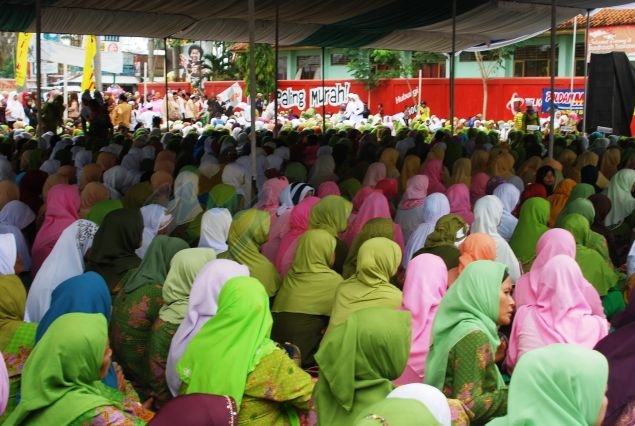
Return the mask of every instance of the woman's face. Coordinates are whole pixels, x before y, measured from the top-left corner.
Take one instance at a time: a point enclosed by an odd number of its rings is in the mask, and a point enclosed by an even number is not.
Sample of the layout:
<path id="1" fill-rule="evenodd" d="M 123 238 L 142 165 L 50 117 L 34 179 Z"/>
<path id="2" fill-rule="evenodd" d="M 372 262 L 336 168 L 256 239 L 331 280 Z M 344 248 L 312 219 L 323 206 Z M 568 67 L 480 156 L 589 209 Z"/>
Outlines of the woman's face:
<path id="1" fill-rule="evenodd" d="M 555 181 L 555 176 L 553 172 L 549 171 L 548 171 L 544 177 L 543 179 L 543 183 L 547 186 L 550 187 L 554 185 Z"/>
<path id="2" fill-rule="evenodd" d="M 108 372 L 111 363 L 112 351 L 108 340 L 107 343 L 104 355 L 100 369 L 100 371 L 99 375 L 100 379 L 104 379 L 106 376 Z"/>
<path id="3" fill-rule="evenodd" d="M 515 305 L 514 301 L 511 294 L 512 290 L 512 282 L 510 277 L 508 277 L 503 281 L 500 292 L 499 307 L 499 311 L 497 324 L 502 326 L 511 324 L 512 317 Z"/>

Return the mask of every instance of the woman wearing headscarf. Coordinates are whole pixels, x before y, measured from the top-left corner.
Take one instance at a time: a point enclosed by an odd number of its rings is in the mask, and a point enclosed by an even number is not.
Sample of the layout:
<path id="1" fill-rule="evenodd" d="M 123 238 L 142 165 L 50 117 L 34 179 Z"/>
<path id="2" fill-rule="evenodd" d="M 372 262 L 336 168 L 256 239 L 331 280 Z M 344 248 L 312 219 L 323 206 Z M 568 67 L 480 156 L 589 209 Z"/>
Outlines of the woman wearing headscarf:
<path id="1" fill-rule="evenodd" d="M 497 156 L 490 153 L 489 164 L 489 174 L 492 176 L 500 176 L 507 179 L 514 174 L 514 168 L 515 160 L 514 156 L 510 153 L 508 149 L 501 149 Z M 522 175 L 519 171 L 518 175 L 521 176 Z"/>
<path id="2" fill-rule="evenodd" d="M 350 247 L 353 243 L 354 240 L 361 231 L 363 227 L 370 219 L 381 218 L 391 219 L 390 208 L 386 198 L 381 192 L 372 192 L 364 201 L 359 211 L 352 220 L 349 221 L 346 231 L 342 234 L 342 240 Z M 403 240 L 401 244 L 403 247 Z"/>
<path id="3" fill-rule="evenodd" d="M 550 204 L 550 212 L 549 227 L 554 227 L 558 217 L 566 205 L 572 191 L 577 184 L 573 179 L 563 179 L 555 188 L 552 195 L 547 198 Z"/>
<path id="4" fill-rule="evenodd" d="M 0 416 L 0 421 L 4 420 L 15 408 L 18 402 L 22 369 L 34 345 L 37 324 L 23 322 L 26 298 L 26 291 L 20 279 L 17 275 L 20 271 L 15 269 L 16 263 L 16 250 L 14 237 L 10 234 L 0 234 L 0 351 L 3 355 L 9 376 L 9 396 L 7 408 L 5 412 L 4 417 Z"/>
<path id="5" fill-rule="evenodd" d="M 286 187 L 290 185 L 286 177 L 276 177 L 267 180 L 263 185 L 261 192 L 258 197 L 258 201 L 255 207 L 266 212 L 270 213 L 272 217 L 272 221 L 275 221 L 276 215 L 280 206 L 280 202 L 279 200 L 281 191 Z"/>
<path id="6" fill-rule="evenodd" d="M 402 169 L 400 175 L 400 187 L 401 191 L 405 191 L 408 185 L 408 181 L 414 176 L 418 175 L 421 165 L 421 159 L 416 155 L 407 155 L 403 162 Z"/>
<path id="7" fill-rule="evenodd" d="M 397 308 L 402 304 L 402 292 L 390 283 L 390 279 L 397 271 L 401 258 L 401 251 L 396 243 L 384 237 L 372 238 L 361 245 L 358 255 L 356 273 L 338 286 L 329 323 L 329 330 L 345 321 L 352 312 L 369 307 L 376 307 Z"/>
<path id="8" fill-rule="evenodd" d="M 272 339 L 281 343 L 290 342 L 298 346 L 302 357 L 301 364 L 305 368 L 314 365 L 313 357 L 319 346 L 324 331 L 328 325 L 337 287 L 342 281 L 342 276 L 331 269 L 335 253 L 336 239 L 326 231 L 317 229 L 308 231 L 299 238 L 296 254 L 291 267 L 286 275 L 281 288 L 273 304 L 272 312 L 274 323 L 272 334 Z"/>
<path id="9" fill-rule="evenodd" d="M 601 353 L 577 345 L 567 344 L 554 344 L 528 353 L 519 361 L 509 387 L 509 391 L 507 415 L 489 422 L 487 426 L 500 426 L 514 424 L 549 424 L 585 426 L 602 424 L 607 410 L 606 386 L 609 376 L 609 363 Z"/>
<path id="10" fill-rule="evenodd" d="M 309 229 L 324 229 L 336 238 L 336 257 L 332 269 L 339 273 L 343 272 L 343 267 L 348 251 L 348 246 L 343 240 L 339 238 L 340 233 L 346 230 L 347 222 L 352 210 L 352 204 L 348 201 L 341 197 L 335 196 L 327 196 L 319 201 L 311 210 L 309 221 Z"/>
<path id="11" fill-rule="evenodd" d="M 420 174 L 426 175 L 429 179 L 429 183 L 428 192 L 431 193 L 439 192 L 441 193 L 445 193 L 446 189 L 445 185 L 443 183 L 443 161 L 435 159 L 430 159 L 425 162 L 422 166 L 420 170 Z"/>
<path id="12" fill-rule="evenodd" d="M 472 175 L 471 164 L 471 160 L 467 158 L 459 158 L 452 164 L 452 173 L 450 179 L 450 184 L 457 184 L 461 183 L 466 185 L 467 187 L 471 187 Z"/>
<path id="13" fill-rule="evenodd" d="M 81 171 L 78 178 L 78 183 L 80 191 L 82 191 L 89 184 L 94 182 L 101 183 L 102 179 L 103 171 L 101 167 L 98 164 L 92 163 L 86 165 Z"/>
<path id="14" fill-rule="evenodd" d="M 271 298 L 277 293 L 282 281 L 278 272 L 270 261 L 264 255 L 260 253 L 260 247 L 268 238 L 271 218 L 269 214 L 260 210 L 254 209 L 250 209 L 239 212 L 235 217 L 231 225 L 228 238 L 228 242 L 229 250 L 220 256 L 222 258 L 236 261 L 247 266 L 250 270 L 250 275 L 258 279 L 262 282 Z"/>
<path id="15" fill-rule="evenodd" d="M 232 216 L 228 209 L 224 208 L 213 208 L 204 212 L 201 222 L 201 235 L 199 239 L 198 247 L 205 247 L 214 249 L 218 255 L 227 251 L 228 249 L 227 241 L 230 227 L 232 222 Z"/>
<path id="16" fill-rule="evenodd" d="M 619 165 L 621 161 L 621 149 L 618 147 L 609 147 L 603 155 L 600 164 L 600 172 L 609 180 L 617 173 Z"/>
<path id="17" fill-rule="evenodd" d="M 532 304 L 526 304 L 519 307 L 514 318 L 506 360 L 507 368 L 511 371 L 522 356 L 532 350 L 555 343 L 572 343 L 592 349 L 609 332 L 609 325 L 603 313 L 595 314 L 591 305 L 584 296 L 588 284 L 575 260 L 565 254 L 555 256 L 548 260 L 540 272 L 535 300 Z M 595 297 L 599 304 L 599 297 Z"/>
<path id="18" fill-rule="evenodd" d="M 382 162 L 375 162 L 370 165 L 367 170 L 364 178 L 362 183 L 364 187 L 369 187 L 374 188 L 377 183 L 381 180 L 386 178 L 388 174 L 387 173 L 386 165 Z"/>
<path id="19" fill-rule="evenodd" d="M 613 268 L 609 265 L 608 260 L 604 258 L 595 250 L 589 248 L 590 228 L 589 221 L 580 214 L 574 213 L 564 218 L 562 227 L 570 232 L 573 236 L 576 242 L 576 261 L 580 267 L 585 278 L 590 282 L 600 295 L 607 318 L 611 319 L 614 314 L 624 309 L 624 300 L 621 292 L 612 290 L 617 287 L 620 277 Z"/>
<path id="20" fill-rule="evenodd" d="M 321 183 L 318 189 L 317 196 L 323 199 L 325 196 L 332 195 L 340 196 L 341 194 L 340 189 L 336 182 L 332 181 L 328 181 Z"/>
<path id="21" fill-rule="evenodd" d="M 47 178 L 46 173 L 38 170 L 29 170 L 20 181 L 19 190 L 19 199 L 27 204 L 35 212 L 39 212 L 40 209 L 43 203 L 42 196 L 41 197 L 43 186 Z M 3 193 L 2 187 L 4 181 L 0 181 L 0 194 Z M 2 195 L 0 195 L 1 200 Z"/>
<path id="22" fill-rule="evenodd" d="M 497 326 L 510 324 L 515 302 L 511 298 L 512 284 L 505 271 L 505 265 L 490 261 L 476 261 L 467 266 L 456 282 L 448 291 L 439 306 L 432 329 L 432 345 L 426 361 L 426 369 L 425 382 L 443 391 L 447 397 L 462 400 L 472 422 L 483 423 L 506 412 L 507 401 L 507 389 L 495 363 L 495 357 L 500 345 Z"/>
<path id="23" fill-rule="evenodd" d="M 151 394 L 154 398 L 154 406 L 159 408 L 171 397 L 166 380 L 166 373 L 167 359 L 172 339 L 181 323 L 186 318 L 191 289 L 197 275 L 206 264 L 217 257 L 214 250 L 205 248 L 189 248 L 178 251 L 172 258 L 169 269 L 162 288 L 162 294 L 163 304 L 160 308 L 158 317 L 153 324 L 145 359 L 149 362 L 149 373 L 148 384 L 151 389 Z"/>
<path id="24" fill-rule="evenodd" d="M 193 283 L 189 298 L 187 313 L 172 339 L 168 355 L 166 367 L 166 377 L 168 386 L 173 396 L 178 395 L 182 384 L 181 380 L 174 367 L 184 354 L 189 343 L 198 333 L 204 325 L 208 321 L 216 315 L 218 311 L 219 296 L 225 284 L 231 279 L 237 277 L 249 277 L 249 271 L 247 267 L 230 260 L 216 259 L 207 263 L 200 271 Z"/>
<path id="25" fill-rule="evenodd" d="M 459 216 L 452 214 L 447 214 L 437 221 L 433 232 L 428 235 L 423 248 L 415 252 L 414 256 L 424 253 L 434 254 L 442 258 L 445 262 L 448 273 L 448 286 L 453 283 L 458 275 L 459 255 L 460 257 L 459 247 L 465 239 L 469 231 L 469 227 L 465 221 Z"/>
<path id="26" fill-rule="evenodd" d="M 399 158 L 399 151 L 394 148 L 389 147 L 384 149 L 383 150 L 379 158 L 379 162 L 383 163 L 386 167 L 386 178 L 399 178 L 400 174 L 397 165 Z"/>
<path id="27" fill-rule="evenodd" d="M 146 394 L 150 393 L 148 363 L 145 357 L 149 344 L 152 327 L 159 315 L 159 310 L 163 304 L 162 291 L 172 258 L 180 251 L 189 247 L 182 239 L 164 236 L 159 236 L 154 239 L 138 269 L 125 281 L 122 292 L 113 300 L 113 317 L 110 329 L 110 335 L 115 357 L 121 365 L 126 376 L 141 393 Z"/>
<path id="28" fill-rule="evenodd" d="M 518 221 L 517 217 L 513 215 L 520 199 L 520 191 L 512 183 L 503 183 L 494 189 L 493 194 L 495 196 L 502 202 L 503 208 L 503 213 L 500 221 L 497 227 L 498 233 L 507 242 L 510 240 L 517 225 Z"/>
<path id="29" fill-rule="evenodd" d="M 414 399 L 392 398 L 388 398 L 375 403 L 370 406 L 361 413 L 354 425 L 357 426 L 374 426 L 378 424 L 411 425 L 432 425 L 436 426 L 440 424 L 426 406 L 420 402 Z"/>
<path id="30" fill-rule="evenodd" d="M 44 221 L 36 236 L 32 250 L 32 265 L 31 272 L 34 277 L 43 263 L 49 255 L 62 232 L 71 224 L 79 218 L 80 200 L 80 195 L 76 186 L 66 185 L 56 185 L 48 194 Z"/>
<path id="31" fill-rule="evenodd" d="M 321 183 L 328 181 L 335 181 L 339 180 L 338 176 L 335 173 L 336 166 L 335 161 L 331 155 L 323 155 L 318 157 L 311 171 L 308 182 L 313 188 L 318 188 Z"/>
<path id="32" fill-rule="evenodd" d="M 172 214 L 167 213 L 166 207 L 156 204 L 150 204 L 142 207 L 140 210 L 143 218 L 144 226 L 142 237 L 142 244 L 135 252 L 139 258 L 143 259 L 147 251 L 149 246 L 153 240 L 158 234 L 167 232 L 166 231 L 173 218 Z"/>
<path id="33" fill-rule="evenodd" d="M 470 200 L 472 207 L 478 199 L 488 194 L 487 185 L 490 180 L 490 176 L 483 172 L 479 172 L 472 176 L 472 179 L 470 189 Z"/>
<path id="34" fill-rule="evenodd" d="M 594 194 L 587 199 L 592 203 L 595 213 L 593 223 L 591 223 L 591 230 L 596 233 L 604 237 L 609 253 L 609 255 L 613 265 L 623 265 L 626 261 L 626 257 L 617 251 L 613 234 L 609 230 L 604 223 L 605 219 L 611 208 L 611 200 L 604 194 Z"/>
<path id="35" fill-rule="evenodd" d="M 11 201 L 18 200 L 20 199 L 20 191 L 18 186 L 13 181 L 9 180 L 0 180 L 0 209 L 2 209 L 5 205 Z"/>
<path id="36" fill-rule="evenodd" d="M 401 376 L 394 383 L 401 385 L 411 383 L 423 383 L 426 358 L 429 350 L 432 326 L 438 306 L 447 291 L 448 278 L 447 269 L 442 259 L 432 254 L 421 254 L 411 260 L 406 271 L 405 281 L 403 289 L 403 300 L 401 309 L 412 313 L 412 331 L 410 353 L 407 365 Z"/>
<path id="37" fill-rule="evenodd" d="M 388 400 L 400 399 L 417 401 L 428 409 L 437 423 L 429 423 L 441 426 L 451 426 L 452 422 L 452 416 L 450 402 L 441 391 L 432 386 L 421 383 L 411 383 L 404 385 L 398 386 L 385 398 Z M 415 420 L 415 424 L 421 424 Z M 456 399 L 452 402 L 458 402 Z"/>
<path id="38" fill-rule="evenodd" d="M 519 220 L 509 244 L 522 266 L 522 270 L 529 270 L 534 260 L 536 253 L 535 247 L 537 242 L 541 235 L 549 229 L 547 225 L 549 218 L 549 211 L 550 207 L 549 203 L 546 199 L 538 197 L 533 197 L 524 202 L 521 208 L 520 213 Z"/>
<path id="39" fill-rule="evenodd" d="M 395 218 L 395 222 L 401 227 L 406 245 L 411 236 L 420 224 L 424 222 L 424 213 L 429 181 L 427 177 L 422 175 L 415 175 L 409 179 L 403 196 L 399 204 Z"/>
<path id="40" fill-rule="evenodd" d="M 225 184 L 217 184 L 210 190 L 206 208 L 210 209 L 216 207 L 221 208 L 227 208 L 233 216 L 240 208 L 243 196 L 236 191 L 236 190 L 233 186 Z"/>
<path id="41" fill-rule="evenodd" d="M 434 230 L 437 222 L 441 217 L 450 213 L 450 207 L 449 202 L 446 196 L 440 193 L 433 193 L 428 196 L 424 205 L 422 223 L 418 226 L 407 242 L 405 253 L 402 265 L 405 268 L 410 260 L 416 252 L 423 248 L 428 237 Z"/>
<path id="42" fill-rule="evenodd" d="M 475 175 L 482 172 L 487 173 L 488 169 L 488 165 L 490 153 L 483 149 L 477 149 L 472 153 L 471 158 L 471 166 L 472 174 Z"/>
<path id="43" fill-rule="evenodd" d="M 190 171 L 181 171 L 174 182 L 174 197 L 168 206 L 168 209 L 173 212 L 174 220 L 178 228 L 172 232 L 172 236 L 180 236 L 184 239 L 191 245 L 195 245 L 199 237 L 201 222 L 201 218 L 204 211 L 198 199 L 199 191 L 199 175 Z"/>
<path id="44" fill-rule="evenodd" d="M 84 188 L 81 193 L 80 200 L 80 217 L 86 218 L 94 205 L 100 201 L 108 200 L 110 196 L 107 188 L 103 184 L 96 182 L 89 182 Z"/>
<path id="45" fill-rule="evenodd" d="M 288 225 L 289 230 L 282 238 L 276 254 L 274 265 L 282 278 L 284 278 L 292 264 L 296 251 L 299 238 L 309 229 L 309 221 L 312 209 L 320 200 L 318 197 L 308 197 L 303 200 L 295 207 L 291 211 Z"/>
<path id="46" fill-rule="evenodd" d="M 238 422 L 259 425 L 281 425 L 298 422 L 298 414 L 308 411 L 314 385 L 309 375 L 296 366 L 283 349 L 278 348 L 270 338 L 272 319 L 269 309 L 269 300 L 263 286 L 257 279 L 249 277 L 235 277 L 226 282 L 219 294 L 217 315 L 208 320 L 188 345 L 183 355 L 176 365 L 176 370 L 182 381 L 181 394 L 202 393 L 228 395 L 236 400 L 238 407 Z"/>
<path id="47" fill-rule="evenodd" d="M 21 262 L 24 271 L 31 271 L 31 258 L 29 246 L 24 230 L 36 219 L 35 213 L 30 209 L 28 205 L 18 200 L 13 200 L 0 209 L 0 234 L 14 234 L 16 244 L 17 252 Z"/>
<path id="48" fill-rule="evenodd" d="M 468 225 L 471 225 L 473 221 L 473 214 L 471 210 L 471 206 L 469 193 L 469 189 L 465 184 L 457 183 L 459 184 L 454 184 L 447 188 L 446 195 L 448 198 L 450 205 L 450 212 L 462 217 Z"/>
<path id="49" fill-rule="evenodd" d="M 75 276 L 81 275 L 84 271 L 84 259 L 93 242 L 98 229 L 97 225 L 89 221 L 81 219 L 72 224 L 63 231 L 50 254 L 36 275 L 30 287 L 26 303 L 25 321 L 38 323 L 49 308 L 51 299 L 51 295 L 55 288 L 63 282 Z"/>
<path id="50" fill-rule="evenodd" d="M 635 185 L 635 170 L 629 169 L 622 169 L 614 175 L 609 184 L 607 195 L 611 202 L 611 209 L 605 220 L 605 225 L 610 229 L 614 236 L 616 245 L 618 250 L 629 251 L 631 239 L 631 231 L 635 226 L 635 199 L 632 195 L 633 189 Z"/>
<path id="51" fill-rule="evenodd" d="M 99 424 L 103 423 L 141 425 L 152 418 L 152 414 L 143 408 L 138 401 L 130 401 L 120 393 L 109 388 L 100 381 L 107 374 L 112 354 L 108 342 L 106 318 L 101 314 L 69 313 L 57 319 L 34 349 L 24 367 L 21 400 L 17 409 L 7 420 L 7 424 L 18 425 L 79 424 Z"/>
<path id="52" fill-rule="evenodd" d="M 316 356 L 319 367 L 319 378 L 315 388 L 314 397 L 319 425 L 348 426 L 373 404 L 382 400 L 393 390 L 392 380 L 396 379 L 403 371 L 407 363 L 411 337 L 411 314 L 406 311 L 376 307 L 372 307 L 353 312 L 344 323 L 332 329 L 325 337 Z"/>
<path id="53" fill-rule="evenodd" d="M 125 209 L 118 209 L 108 213 L 96 234 L 86 263 L 86 271 L 94 271 L 98 273 L 104 278 L 110 289 L 112 295 L 117 295 L 123 286 L 122 281 L 141 263 L 141 259 L 135 254 L 135 250 L 141 246 L 143 230 L 143 219 L 139 210 Z"/>
<path id="54" fill-rule="evenodd" d="M 612 268 L 614 267 L 610 259 L 608 247 L 606 239 L 602 235 L 590 230 L 587 242 L 585 245 L 589 248 L 594 250 L 599 253 L 609 266 Z M 589 225 L 592 225 L 595 217 L 595 211 L 592 202 L 585 198 L 580 199 L 576 199 L 568 205 L 569 214 L 577 213 L 584 217 L 589 223 Z M 565 215 L 561 221 L 561 226 L 564 222 Z"/>
<path id="55" fill-rule="evenodd" d="M 468 264 L 478 260 L 488 260 L 492 261 L 496 260 L 496 242 L 492 237 L 485 233 L 473 232 L 466 238 L 459 248 L 460 253 L 458 270 L 459 276 Z"/>
<path id="56" fill-rule="evenodd" d="M 581 183 L 576 185 L 571 192 L 564 207 L 561 211 L 556 220 L 555 226 L 562 227 L 562 220 L 569 214 L 574 213 L 578 213 L 577 208 L 580 206 L 575 204 L 578 200 L 585 200 L 591 195 L 595 194 L 594 188 L 588 184 L 583 184 Z"/>

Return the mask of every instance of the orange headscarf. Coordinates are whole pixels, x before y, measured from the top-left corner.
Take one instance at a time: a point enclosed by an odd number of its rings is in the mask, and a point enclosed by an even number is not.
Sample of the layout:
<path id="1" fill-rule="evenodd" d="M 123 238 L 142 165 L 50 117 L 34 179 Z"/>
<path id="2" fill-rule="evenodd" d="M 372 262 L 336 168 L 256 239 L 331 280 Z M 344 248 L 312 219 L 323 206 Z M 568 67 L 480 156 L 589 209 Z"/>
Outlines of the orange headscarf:
<path id="1" fill-rule="evenodd" d="M 461 273 L 466 266 L 475 261 L 480 260 L 489 260 L 494 261 L 496 258 L 496 242 L 491 236 L 483 233 L 473 233 L 468 236 L 461 245 L 459 249 L 461 254 L 459 260 L 458 272 Z"/>
<path id="2" fill-rule="evenodd" d="M 557 219 L 568 200 L 571 192 L 577 183 L 572 179 L 567 178 L 557 184 L 552 195 L 547 198 L 551 205 L 550 218 L 548 223 L 549 227 L 554 227 Z"/>

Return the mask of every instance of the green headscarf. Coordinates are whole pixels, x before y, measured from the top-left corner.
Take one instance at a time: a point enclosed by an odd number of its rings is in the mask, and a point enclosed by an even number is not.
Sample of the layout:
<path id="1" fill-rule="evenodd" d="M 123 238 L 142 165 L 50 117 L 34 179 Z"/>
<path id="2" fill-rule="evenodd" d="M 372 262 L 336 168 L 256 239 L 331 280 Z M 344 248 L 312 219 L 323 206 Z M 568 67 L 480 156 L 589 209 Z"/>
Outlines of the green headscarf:
<path id="1" fill-rule="evenodd" d="M 207 203 L 208 210 L 212 208 L 227 208 L 233 215 L 238 211 L 242 197 L 238 195 L 236 190 L 233 186 L 225 184 L 218 184 L 213 187 L 209 193 L 210 194 Z"/>
<path id="2" fill-rule="evenodd" d="M 377 403 L 376 403 L 364 410 L 359 418 L 354 424 L 356 426 L 374 426 L 391 425 L 398 426 L 442 426 L 423 403 L 413 399 L 395 398 L 387 398 Z"/>
<path id="3" fill-rule="evenodd" d="M 169 269 L 163 285 L 162 294 L 164 301 L 164 305 L 160 308 L 159 315 L 161 320 L 174 324 L 180 324 L 187 313 L 190 291 L 196 276 L 206 263 L 216 258 L 216 253 L 214 249 L 208 248 L 190 248 L 181 250 L 172 257 Z"/>
<path id="4" fill-rule="evenodd" d="M 609 289 L 613 288 L 619 281 L 619 277 L 602 256 L 594 250 L 588 247 L 591 233 L 589 222 L 580 214 L 574 213 L 565 217 L 563 221 L 562 227 L 567 230 L 573 235 L 576 242 L 576 260 L 586 280 L 590 282 L 596 289 L 600 296 L 605 296 Z"/>
<path id="5" fill-rule="evenodd" d="M 141 259 L 135 254 L 135 250 L 140 247 L 142 241 L 143 219 L 139 210 L 129 209 L 118 209 L 107 214 L 95 235 L 86 266 L 85 270 L 99 273 L 104 279 L 112 291 L 121 278 L 130 270 L 139 266 Z"/>
<path id="6" fill-rule="evenodd" d="M 101 406 L 116 406 L 123 410 L 117 394 L 110 390 L 100 381 L 99 374 L 108 339 L 106 318 L 102 314 L 68 313 L 55 320 L 28 357 L 22 372 L 21 385 L 21 400 L 16 409 L 6 421 L 6 425 L 65 425 L 70 424 L 84 413 Z"/>
<path id="7" fill-rule="evenodd" d="M 95 203 L 89 212 L 86 218 L 100 226 L 101 226 L 106 215 L 112 211 L 124 208 L 121 200 L 103 200 Z"/>
<path id="8" fill-rule="evenodd" d="M 395 242 L 383 237 L 372 238 L 361 245 L 358 256 L 356 274 L 339 285 L 331 314 L 329 329 L 345 321 L 353 312 L 370 307 L 383 307 L 395 309 L 402 305 L 402 292 L 389 282 L 390 278 L 395 274 L 401 261 L 401 250 Z"/>
<path id="9" fill-rule="evenodd" d="M 189 247 L 186 242 L 179 238 L 175 238 L 162 235 L 159 235 L 154 238 L 147 251 L 139 267 L 126 281 L 123 289 L 125 293 L 129 293 L 143 286 L 158 283 L 163 284 L 169 269 L 170 262 L 176 253 Z"/>
<path id="10" fill-rule="evenodd" d="M 343 280 L 341 276 L 330 268 L 336 245 L 336 239 L 325 230 L 310 230 L 300 237 L 292 265 L 287 274 L 274 302 L 272 312 L 286 312 L 330 316 L 337 287 Z"/>
<path id="11" fill-rule="evenodd" d="M 434 230 L 426 239 L 424 247 L 427 248 L 431 248 L 443 246 L 453 246 L 460 241 L 466 238 L 468 233 L 468 226 L 465 220 L 460 216 L 453 214 L 448 214 L 441 217 L 437 222 Z M 462 236 L 456 235 L 462 230 Z"/>
<path id="12" fill-rule="evenodd" d="M 592 204 L 588 199 L 588 197 L 596 193 L 592 185 L 586 184 L 577 184 L 573 189 L 564 207 L 560 213 L 556 221 L 556 227 L 562 227 L 562 221 L 568 214 L 575 213 L 580 213 L 588 217 L 590 215 L 589 219 L 591 224 L 594 221 L 595 211 Z M 590 204 L 591 210 L 585 202 Z"/>
<path id="13" fill-rule="evenodd" d="M 346 280 L 356 273 L 357 265 L 357 259 L 359 250 L 362 244 L 372 238 L 379 237 L 384 237 L 394 241 L 394 225 L 391 219 L 381 218 L 375 218 L 368 221 L 356 237 L 348 252 L 344 265 L 343 272 L 343 276 Z"/>
<path id="14" fill-rule="evenodd" d="M 259 280 L 265 287 L 270 298 L 276 294 L 282 282 L 280 275 L 269 259 L 260 253 L 260 248 L 267 240 L 270 229 L 271 217 L 269 213 L 258 209 L 252 208 L 238 213 L 234 218 L 230 227 L 228 238 L 228 250 L 218 257 L 233 260 L 247 266 L 251 276 Z"/>
<path id="15" fill-rule="evenodd" d="M 289 183 L 306 182 L 307 178 L 307 171 L 304 165 L 298 162 L 290 162 L 285 166 L 284 176 L 288 178 Z"/>
<path id="16" fill-rule="evenodd" d="M 530 351 L 521 357 L 514 371 L 509 388 L 507 416 L 492 420 L 486 426 L 527 425 L 552 425 L 585 426 L 595 424 L 598 417 L 608 381 L 608 363 L 605 357 L 599 352 L 576 345 L 558 343 Z"/>
<path id="17" fill-rule="evenodd" d="M 567 205 L 568 204 L 577 199 L 583 198 L 587 198 L 592 195 L 596 193 L 595 189 L 592 184 L 583 183 L 579 183 L 574 186 L 571 192 L 567 201 Z"/>
<path id="18" fill-rule="evenodd" d="M 311 210 L 309 222 L 309 229 L 324 229 L 332 235 L 336 237 L 346 229 L 349 217 L 352 211 L 352 203 L 340 196 L 330 195 L 321 199 Z"/>
<path id="19" fill-rule="evenodd" d="M 145 205 L 153 197 L 154 191 L 150 182 L 149 181 L 145 181 L 134 185 L 129 189 L 125 193 L 121 199 L 121 204 L 122 202 L 124 208 L 139 209 Z"/>
<path id="20" fill-rule="evenodd" d="M 269 309 L 269 300 L 263 286 L 257 279 L 249 277 L 235 277 L 226 282 L 219 295 L 217 312 L 190 341 L 183 355 L 176 365 L 176 370 L 186 387 L 185 394 L 200 393 L 232 396 L 240 408 L 248 374 L 254 370 L 262 358 L 276 350 L 276 345 L 270 338 L 273 321 Z"/>
<path id="21" fill-rule="evenodd" d="M 518 222 L 516 227 L 509 242 L 512 249 L 520 262 L 526 265 L 531 263 L 535 257 L 536 253 L 536 244 L 541 235 L 549 229 L 547 225 L 550 214 L 550 204 L 545 198 L 533 197 L 526 200 L 522 205 Z"/>
<path id="22" fill-rule="evenodd" d="M 593 224 L 595 220 L 595 209 L 592 202 L 585 198 L 579 198 L 569 204 L 570 208 L 569 212 L 565 216 L 561 215 L 559 217 L 560 224 L 557 226 L 563 227 L 564 218 L 570 214 L 576 213 L 582 215 L 589 223 L 589 225 Z M 612 265 L 607 243 L 604 236 L 589 229 L 589 235 L 585 246 L 598 252 L 606 260 L 609 265 Z"/>
<path id="23" fill-rule="evenodd" d="M 319 378 L 314 391 L 314 398 L 320 425 L 339 426 L 349 426 L 373 404 L 382 400 L 393 390 L 392 382 L 403 372 L 409 356 L 411 337 L 411 312 L 392 309 L 375 307 L 361 310 L 354 313 L 343 323 L 326 334 L 315 357 L 320 367 Z"/>
<path id="24" fill-rule="evenodd" d="M 351 201 L 362 187 L 360 181 L 355 178 L 350 178 L 340 182 L 339 186 L 342 196 Z"/>
<path id="25" fill-rule="evenodd" d="M 10 342 L 15 332 L 23 323 L 27 294 L 25 288 L 20 279 L 17 275 L 0 275 L 0 351 L 4 350 Z"/>
<path id="26" fill-rule="evenodd" d="M 484 333 L 490 342 L 492 353 L 495 353 L 500 343 L 497 331 L 497 323 L 499 312 L 500 296 L 503 278 L 506 266 L 498 262 L 482 260 L 470 263 L 459 276 L 455 282 L 449 289 L 439 305 L 433 324 L 431 335 L 431 348 L 426 360 L 425 382 L 441 390 L 444 386 L 448 361 L 448 355 L 454 346 L 467 335 L 476 330 Z M 498 378 L 499 388 L 504 385 L 502 378 L 499 373 Z"/>

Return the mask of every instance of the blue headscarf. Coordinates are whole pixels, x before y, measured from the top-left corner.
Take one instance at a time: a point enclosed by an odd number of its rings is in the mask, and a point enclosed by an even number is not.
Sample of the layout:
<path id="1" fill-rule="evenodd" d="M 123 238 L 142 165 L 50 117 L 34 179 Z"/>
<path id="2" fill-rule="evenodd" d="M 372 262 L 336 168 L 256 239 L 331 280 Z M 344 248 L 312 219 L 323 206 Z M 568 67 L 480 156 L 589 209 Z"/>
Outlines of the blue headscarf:
<path id="1" fill-rule="evenodd" d="M 38 326 L 36 333 L 35 342 L 39 341 L 50 326 L 57 318 L 68 313 L 102 313 L 109 322 L 111 314 L 112 301 L 109 289 L 103 277 L 95 272 L 87 272 L 63 281 L 52 293 L 50 306 Z M 103 383 L 118 390 L 118 385 L 115 371 L 113 365 L 111 364 Z"/>

